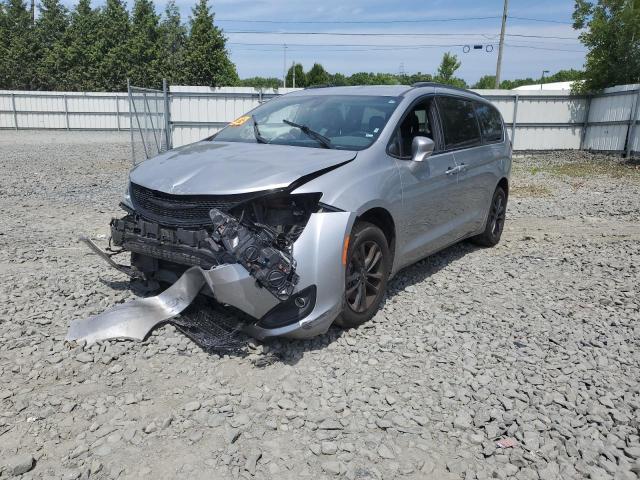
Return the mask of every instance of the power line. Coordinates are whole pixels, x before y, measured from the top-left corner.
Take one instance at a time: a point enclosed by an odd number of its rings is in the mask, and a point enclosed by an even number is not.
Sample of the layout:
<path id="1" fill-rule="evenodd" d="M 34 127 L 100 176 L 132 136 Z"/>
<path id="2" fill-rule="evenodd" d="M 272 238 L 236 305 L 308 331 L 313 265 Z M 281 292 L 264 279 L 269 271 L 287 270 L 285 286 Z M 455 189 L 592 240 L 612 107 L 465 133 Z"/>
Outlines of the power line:
<path id="1" fill-rule="evenodd" d="M 391 20 L 265 20 L 243 19 L 216 19 L 216 22 L 227 23 L 242 23 L 265 24 L 414 24 L 427 23 L 450 22 L 475 21 L 501 19 L 500 15 L 492 16 L 439 18 Z M 509 16 L 510 19 L 537 22 L 572 25 L 572 22 L 526 17 Z"/>
<path id="2" fill-rule="evenodd" d="M 338 44 L 319 44 L 287 43 L 287 48 L 294 47 L 359 47 L 382 47 L 392 49 L 399 47 L 415 48 L 428 47 L 451 47 L 464 46 L 468 44 L 391 44 L 393 45 L 385 44 L 348 44 L 344 43 Z M 227 45 L 256 46 L 274 46 L 282 48 L 282 43 L 255 43 L 233 42 L 228 42 Z"/>
<path id="3" fill-rule="evenodd" d="M 514 48 L 525 48 L 537 50 L 554 51 L 569 52 L 580 53 L 584 53 L 584 51 L 578 50 L 563 49 L 557 48 L 546 47 L 542 47 L 530 45 L 519 45 L 507 43 L 505 43 L 505 45 Z"/>
<path id="4" fill-rule="evenodd" d="M 419 23 L 451 22 L 460 21 L 474 21 L 501 18 L 497 16 L 484 16 L 482 17 L 471 17 L 449 18 L 427 19 L 390 20 L 256 20 L 250 19 L 246 20 L 232 19 L 216 19 L 216 22 L 235 23 L 277 24 L 396 24 Z"/>
<path id="5" fill-rule="evenodd" d="M 542 19 L 527 17 L 509 16 L 509 19 L 538 22 L 551 23 L 569 25 L 573 25 L 573 22 L 562 21 L 558 20 L 552 20 Z"/>
<path id="6" fill-rule="evenodd" d="M 445 33 L 441 32 L 435 33 L 424 33 L 420 32 L 416 33 L 380 32 L 325 32 L 313 31 L 309 32 L 297 31 L 269 31 L 247 30 L 224 30 L 228 34 L 256 34 L 263 35 L 267 34 L 280 35 L 303 35 L 326 36 L 410 36 L 439 37 L 473 36 L 477 37 L 494 38 L 499 34 L 485 33 Z M 569 37 L 546 35 L 506 34 L 505 36 L 513 37 L 530 38 L 558 39 L 565 40 L 580 40 L 576 37 Z"/>
<path id="7" fill-rule="evenodd" d="M 334 51 L 351 51 L 355 52 L 378 51 L 411 50 L 418 50 L 432 48 L 444 48 L 463 47 L 467 44 L 429 44 L 407 45 L 390 45 L 368 44 L 293 44 L 287 43 L 287 50 L 294 50 L 298 48 L 307 50 L 311 47 L 331 48 Z M 282 44 L 246 43 L 230 42 L 229 44 L 239 49 L 253 51 L 280 51 Z M 511 43 L 505 43 L 505 46 L 516 48 L 523 48 L 537 50 L 583 53 L 585 51 L 532 45 L 523 45 Z M 497 43 L 490 43 L 493 47 Z"/>

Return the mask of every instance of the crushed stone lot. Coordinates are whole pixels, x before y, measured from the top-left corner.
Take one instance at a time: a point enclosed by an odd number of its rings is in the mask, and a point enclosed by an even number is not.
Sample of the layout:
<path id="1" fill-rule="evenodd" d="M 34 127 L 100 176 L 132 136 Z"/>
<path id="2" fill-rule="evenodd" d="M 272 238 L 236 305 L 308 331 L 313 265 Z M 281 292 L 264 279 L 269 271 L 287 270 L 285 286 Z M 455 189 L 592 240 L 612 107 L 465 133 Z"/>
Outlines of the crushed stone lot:
<path id="1" fill-rule="evenodd" d="M 241 352 L 206 353 L 172 325 L 161 326 L 144 342 L 109 342 L 85 348 L 63 342 L 69 323 L 135 297 L 126 276 L 112 269 L 76 240 L 84 232 L 106 247 L 109 218 L 121 214 L 118 204 L 124 189 L 131 158 L 128 133 L 30 132 L 0 131 L 0 444 L 0 478 L 125 478 L 186 479 L 235 478 L 460 479 L 515 478 L 520 480 L 581 478 L 632 480 L 640 477 L 640 167 L 621 158 L 573 152 L 559 152 L 515 157 L 506 228 L 501 243 L 494 249 L 479 249 L 465 241 L 400 272 L 392 281 L 382 310 L 365 327 L 347 331 L 332 327 L 326 335 L 307 341 L 250 342 Z M 515 438 L 515 447 L 496 448 L 496 439 Z"/>

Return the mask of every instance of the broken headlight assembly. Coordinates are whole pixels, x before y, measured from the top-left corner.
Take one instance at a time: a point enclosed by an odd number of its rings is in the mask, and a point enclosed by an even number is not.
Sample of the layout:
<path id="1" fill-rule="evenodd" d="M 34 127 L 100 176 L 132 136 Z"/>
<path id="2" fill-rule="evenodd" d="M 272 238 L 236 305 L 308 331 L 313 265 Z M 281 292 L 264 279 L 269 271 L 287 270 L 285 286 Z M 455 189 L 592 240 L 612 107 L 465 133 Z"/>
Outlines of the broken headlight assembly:
<path id="1" fill-rule="evenodd" d="M 296 262 L 292 255 L 293 245 L 304 229 L 312 213 L 320 210 L 320 193 L 306 194 L 291 194 L 287 192 L 279 192 L 265 195 L 254 195 L 246 201 L 234 202 L 214 196 L 198 199 L 176 195 L 159 194 L 157 198 L 153 197 L 154 191 L 144 191 L 145 203 L 172 207 L 161 212 L 167 212 L 177 217 L 166 216 L 156 221 L 145 214 L 146 208 L 137 208 L 136 195 L 140 196 L 138 187 L 133 184 L 133 211 L 121 219 L 113 219 L 111 223 L 112 243 L 132 253 L 132 261 L 148 278 L 153 278 L 155 271 L 172 266 L 199 266 L 206 269 L 229 263 L 239 263 L 255 278 L 258 285 L 266 289 L 282 302 L 292 295 L 299 278 L 296 272 Z M 185 220 L 196 217 L 190 209 L 201 215 L 202 205 L 221 205 L 208 210 L 208 222 L 197 225 L 182 226 Z"/>

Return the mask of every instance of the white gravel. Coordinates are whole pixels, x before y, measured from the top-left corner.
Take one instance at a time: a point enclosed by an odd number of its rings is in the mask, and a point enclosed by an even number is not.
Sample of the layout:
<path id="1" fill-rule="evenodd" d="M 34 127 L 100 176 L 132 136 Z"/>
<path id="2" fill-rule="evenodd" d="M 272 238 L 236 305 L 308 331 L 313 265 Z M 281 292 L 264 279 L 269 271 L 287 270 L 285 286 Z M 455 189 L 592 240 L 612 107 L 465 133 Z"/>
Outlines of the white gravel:
<path id="1" fill-rule="evenodd" d="M 130 162 L 129 135 L 0 131 L 0 367 L 0 477 L 56 478 L 215 478 L 482 479 L 638 479 L 640 466 L 640 172 L 614 158 L 565 152 L 516 158 L 507 227 L 501 244 L 493 249 L 478 249 L 464 242 L 402 271 L 392 282 L 384 307 L 372 322 L 356 330 L 331 329 L 327 335 L 305 342 L 280 340 L 252 345 L 248 356 L 207 354 L 171 326 L 160 328 L 145 343 L 109 342 L 83 350 L 63 343 L 69 321 L 99 312 L 132 296 L 126 276 L 107 267 L 75 240 L 82 232 L 106 241 L 110 216 L 120 214 L 118 206 Z M 494 441 L 509 437 L 518 440 L 515 448 L 497 449 Z M 580 176 L 583 168 L 596 170 L 597 175 Z"/>

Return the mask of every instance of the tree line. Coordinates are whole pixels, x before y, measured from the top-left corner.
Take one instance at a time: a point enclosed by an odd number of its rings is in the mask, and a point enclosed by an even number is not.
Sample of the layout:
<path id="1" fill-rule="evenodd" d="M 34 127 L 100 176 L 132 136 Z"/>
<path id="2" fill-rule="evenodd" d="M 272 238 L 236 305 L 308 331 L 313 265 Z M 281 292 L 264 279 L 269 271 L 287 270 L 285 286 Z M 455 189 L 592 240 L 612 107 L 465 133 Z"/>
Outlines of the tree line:
<path id="1" fill-rule="evenodd" d="M 343 86 L 368 85 L 410 85 L 417 82 L 437 82 L 460 87 L 467 87 L 466 81 L 454 75 L 459 68 L 461 64 L 456 55 L 446 52 L 443 56 L 437 71 L 433 74 L 418 72 L 414 74 L 398 74 L 386 73 L 358 72 L 347 76 L 341 73 L 330 73 L 319 63 L 315 63 L 307 73 L 301 63 L 294 63 L 289 69 L 286 76 L 286 87 L 292 87 L 294 83 L 294 69 L 295 71 L 295 87 L 304 87 L 324 85 Z M 258 78 L 253 81 L 269 87 L 275 88 L 283 82 L 275 78 Z"/>
<path id="2" fill-rule="evenodd" d="M 198 0 L 187 25 L 183 23 L 174 0 L 169 1 L 162 15 L 157 14 L 152 0 L 135 0 L 130 13 L 122 0 L 107 0 L 102 8 L 93 8 L 90 0 L 82 0 L 70 11 L 58 0 L 41 0 L 38 15 L 34 22 L 30 11 L 23 0 L 0 0 L 0 89 L 35 90 L 123 91 L 128 77 L 135 86 L 160 88 L 163 77 L 173 84 L 206 85 L 218 86 L 237 84 L 238 78 L 235 66 L 229 59 L 224 34 L 214 23 L 214 16 L 206 0 Z"/>
<path id="3" fill-rule="evenodd" d="M 157 13 L 152 0 L 134 0 L 131 12 L 127 8 L 124 0 L 107 0 L 103 7 L 93 8 L 90 0 L 80 0 L 71 11 L 58 0 L 40 0 L 39 13 L 34 20 L 24 0 L 0 0 L 0 89 L 22 90 L 123 91 L 128 77 L 135 86 L 159 88 L 164 77 L 172 84 L 222 86 L 249 86 L 259 88 L 277 88 L 283 85 L 280 78 L 253 77 L 241 80 L 229 56 L 223 31 L 214 24 L 214 15 L 206 0 L 197 0 L 187 23 L 183 22 L 174 0 L 169 0 L 162 14 Z M 574 90 L 581 92 L 597 91 L 609 86 L 640 82 L 640 0 L 575 0 L 574 28 L 580 29 L 580 40 L 588 49 L 584 71 L 562 70 L 543 79 L 527 78 L 503 81 L 499 87 L 509 89 L 525 84 L 580 80 L 574 83 Z M 457 56 L 447 52 L 435 73 L 403 74 L 360 72 L 349 75 L 330 73 L 317 62 L 307 72 L 299 62 L 291 66 L 286 76 L 287 86 L 292 86 L 294 74 L 296 86 L 331 85 L 409 84 L 421 81 L 435 81 L 461 87 L 468 87 L 467 83 L 454 75 L 460 66 Z M 494 76 L 486 74 L 470 87 L 475 88 L 493 88 Z"/>

